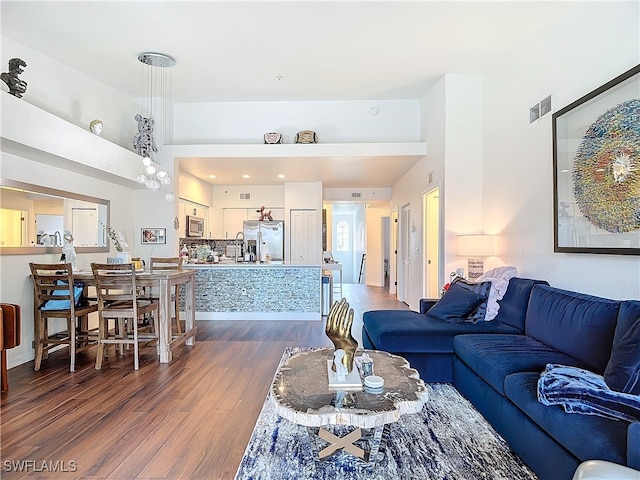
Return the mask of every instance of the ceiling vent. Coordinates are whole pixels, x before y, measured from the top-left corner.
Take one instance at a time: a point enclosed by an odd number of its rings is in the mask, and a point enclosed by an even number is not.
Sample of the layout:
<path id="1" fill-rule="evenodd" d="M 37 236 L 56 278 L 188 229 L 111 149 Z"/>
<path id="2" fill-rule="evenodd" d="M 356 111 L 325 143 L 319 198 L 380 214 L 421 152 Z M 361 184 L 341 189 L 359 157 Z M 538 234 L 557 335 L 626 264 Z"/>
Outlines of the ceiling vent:
<path id="1" fill-rule="evenodd" d="M 243 200 L 250 200 L 251 196 L 251 194 L 249 193 L 240 193 L 240 199 Z"/>
<path id="2" fill-rule="evenodd" d="M 354 198 L 361 198 L 362 194 L 359 192 L 352 192 L 351 197 Z"/>

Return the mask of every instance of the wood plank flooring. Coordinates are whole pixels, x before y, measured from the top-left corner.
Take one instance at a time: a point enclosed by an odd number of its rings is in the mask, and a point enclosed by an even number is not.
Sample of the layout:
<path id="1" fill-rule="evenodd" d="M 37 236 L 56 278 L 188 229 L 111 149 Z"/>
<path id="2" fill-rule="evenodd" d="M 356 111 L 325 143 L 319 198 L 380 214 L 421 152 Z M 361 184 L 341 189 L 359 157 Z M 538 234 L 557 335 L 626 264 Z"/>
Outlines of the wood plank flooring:
<path id="1" fill-rule="evenodd" d="M 331 346 L 324 332 L 324 322 L 294 321 L 199 321 L 195 347 L 179 347 L 171 364 L 159 364 L 154 347 L 143 348 L 140 355 L 140 369 L 134 372 L 132 356 L 119 357 L 113 354 L 105 362 L 101 371 L 94 370 L 95 347 L 78 355 L 75 373 L 69 373 L 67 351 L 53 352 L 43 363 L 40 372 L 33 371 L 33 362 L 9 370 L 10 391 L 2 393 L 0 415 L 0 477 L 4 479 L 38 478 L 47 479 L 233 479 L 285 346 Z M 408 309 L 382 288 L 345 284 L 343 294 L 354 310 L 353 334 L 360 343 L 362 312 L 374 309 Z"/>

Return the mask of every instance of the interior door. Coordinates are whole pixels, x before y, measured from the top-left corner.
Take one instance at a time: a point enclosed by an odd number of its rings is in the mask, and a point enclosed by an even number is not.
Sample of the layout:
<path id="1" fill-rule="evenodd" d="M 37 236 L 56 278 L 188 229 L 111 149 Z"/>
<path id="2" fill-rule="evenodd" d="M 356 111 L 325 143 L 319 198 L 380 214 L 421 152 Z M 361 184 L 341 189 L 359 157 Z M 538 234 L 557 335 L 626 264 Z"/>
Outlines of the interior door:
<path id="1" fill-rule="evenodd" d="M 72 232 L 74 239 L 74 246 L 93 246 L 98 245 L 99 226 L 97 209 L 84 209 L 72 208 Z"/>
<path id="2" fill-rule="evenodd" d="M 399 228 L 400 240 L 400 258 L 401 274 L 398 286 L 398 300 L 408 304 L 409 279 L 410 267 L 410 237 L 409 233 L 410 217 L 410 204 L 402 205 Z"/>
<path id="3" fill-rule="evenodd" d="M 311 263 L 318 262 L 317 258 L 320 251 L 318 243 L 317 226 L 317 214 L 316 210 L 296 210 L 292 209 L 290 213 L 291 224 L 290 233 L 290 260 L 293 262 L 307 262 Z"/>
<path id="4" fill-rule="evenodd" d="M 396 207 L 391 211 L 390 228 L 390 246 L 389 287 L 389 293 L 392 295 L 397 295 L 398 269 L 398 231 L 399 233 L 398 225 L 398 208 Z"/>
<path id="5" fill-rule="evenodd" d="M 438 299 L 440 294 L 440 272 L 441 268 L 440 255 L 440 216 L 439 187 L 423 195 L 423 211 L 424 217 L 423 221 L 424 257 L 424 281 L 423 296 L 426 298 Z"/>

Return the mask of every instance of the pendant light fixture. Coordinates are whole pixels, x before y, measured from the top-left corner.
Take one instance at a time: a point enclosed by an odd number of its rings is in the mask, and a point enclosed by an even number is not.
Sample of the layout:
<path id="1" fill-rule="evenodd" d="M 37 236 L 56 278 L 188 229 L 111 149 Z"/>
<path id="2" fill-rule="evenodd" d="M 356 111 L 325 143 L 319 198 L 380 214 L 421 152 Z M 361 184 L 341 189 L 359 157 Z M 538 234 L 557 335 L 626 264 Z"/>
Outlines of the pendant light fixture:
<path id="1" fill-rule="evenodd" d="M 173 165 L 169 160 L 171 156 L 171 151 L 173 127 L 173 105 L 171 95 L 171 68 L 176 64 L 176 60 L 167 54 L 152 52 L 143 52 L 137 56 L 142 65 L 142 113 L 136 117 L 138 124 L 138 133 L 134 139 L 134 144 L 142 158 L 142 172 L 135 178 L 139 183 L 145 185 L 148 189 L 157 191 L 163 186 L 168 186 L 169 192 L 165 194 L 165 199 L 169 202 L 173 202 L 176 197 L 173 193 L 172 180 L 167 170 L 167 165 Z"/>

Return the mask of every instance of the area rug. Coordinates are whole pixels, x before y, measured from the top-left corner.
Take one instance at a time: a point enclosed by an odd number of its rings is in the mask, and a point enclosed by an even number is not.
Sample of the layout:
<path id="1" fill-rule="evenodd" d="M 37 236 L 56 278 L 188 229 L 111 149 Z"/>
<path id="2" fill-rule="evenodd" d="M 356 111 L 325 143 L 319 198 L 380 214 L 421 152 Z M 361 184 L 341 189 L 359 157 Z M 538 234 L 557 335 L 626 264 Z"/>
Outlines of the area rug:
<path id="1" fill-rule="evenodd" d="M 537 478 L 523 463 L 473 406 L 449 384 L 427 385 L 429 398 L 421 413 L 403 416 L 399 421 L 390 425 L 388 437 L 381 447 L 382 458 L 372 466 L 342 451 L 322 461 L 318 461 L 306 427 L 295 424 L 278 416 L 268 397 L 266 399 L 235 477 L 236 480 L 295 480 L 338 479 L 352 480 L 371 479 L 387 480 L 396 479 L 431 479 L 464 480 L 484 479 L 533 480 Z M 284 352 L 283 359 L 300 350 L 289 348 Z"/>

